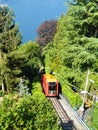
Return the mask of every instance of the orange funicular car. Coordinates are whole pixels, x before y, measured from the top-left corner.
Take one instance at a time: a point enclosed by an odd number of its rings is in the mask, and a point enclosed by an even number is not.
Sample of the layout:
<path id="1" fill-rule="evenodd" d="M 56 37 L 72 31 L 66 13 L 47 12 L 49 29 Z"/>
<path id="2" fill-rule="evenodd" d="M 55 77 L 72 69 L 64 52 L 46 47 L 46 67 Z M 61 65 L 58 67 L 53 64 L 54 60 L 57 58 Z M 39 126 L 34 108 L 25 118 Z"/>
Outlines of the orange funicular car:
<path id="1" fill-rule="evenodd" d="M 53 97 L 58 96 L 58 81 L 53 75 L 49 74 L 43 74 L 42 77 L 42 86 L 44 93 L 47 97 L 52 96 L 52 97 L 55 96 Z"/>

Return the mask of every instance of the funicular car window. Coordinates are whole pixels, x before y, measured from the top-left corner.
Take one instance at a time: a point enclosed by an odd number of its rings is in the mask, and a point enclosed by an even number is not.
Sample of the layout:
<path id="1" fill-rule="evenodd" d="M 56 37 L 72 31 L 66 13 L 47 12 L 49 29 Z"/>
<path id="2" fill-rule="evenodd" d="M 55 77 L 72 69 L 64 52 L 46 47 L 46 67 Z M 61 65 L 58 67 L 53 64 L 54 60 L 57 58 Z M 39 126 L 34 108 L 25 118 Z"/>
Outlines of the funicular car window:
<path id="1" fill-rule="evenodd" d="M 56 86 L 56 82 L 49 82 L 49 86 Z"/>
<path id="2" fill-rule="evenodd" d="M 49 82 L 49 93 L 55 93 L 56 91 L 56 82 Z"/>

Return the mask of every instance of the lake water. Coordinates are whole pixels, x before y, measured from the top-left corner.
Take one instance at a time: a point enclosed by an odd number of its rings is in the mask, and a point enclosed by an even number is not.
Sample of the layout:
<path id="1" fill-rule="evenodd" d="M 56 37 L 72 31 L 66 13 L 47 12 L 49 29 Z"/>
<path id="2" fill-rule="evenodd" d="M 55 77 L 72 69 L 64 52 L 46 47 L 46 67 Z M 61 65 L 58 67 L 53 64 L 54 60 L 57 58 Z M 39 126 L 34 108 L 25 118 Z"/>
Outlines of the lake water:
<path id="1" fill-rule="evenodd" d="M 0 0 L 0 4 L 6 4 L 11 8 L 13 9 L 15 16 L 15 20 L 16 22 L 19 26 L 19 28 L 23 38 L 23 42 L 27 42 L 29 40 L 33 40 L 37 37 L 37 33 L 36 32 L 41 23 L 44 23 L 42 22 L 51 20 L 55 19 L 58 19 L 61 15 L 66 13 L 67 11 L 67 9 L 66 0 Z"/>

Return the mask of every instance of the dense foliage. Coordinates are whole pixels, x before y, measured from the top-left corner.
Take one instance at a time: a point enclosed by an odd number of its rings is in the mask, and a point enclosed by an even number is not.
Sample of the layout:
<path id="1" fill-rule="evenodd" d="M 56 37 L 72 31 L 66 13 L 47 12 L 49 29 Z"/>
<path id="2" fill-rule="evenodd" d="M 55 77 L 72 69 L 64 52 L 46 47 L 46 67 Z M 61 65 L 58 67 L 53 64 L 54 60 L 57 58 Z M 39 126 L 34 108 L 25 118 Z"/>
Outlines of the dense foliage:
<path id="1" fill-rule="evenodd" d="M 7 65 L 12 71 L 13 75 L 14 75 L 16 80 L 14 81 L 17 83 L 14 83 L 14 87 L 16 86 L 19 81 L 20 77 L 22 77 L 22 78 L 26 80 L 24 81 L 28 81 L 30 82 L 27 82 L 31 84 L 33 79 L 38 73 L 39 66 L 38 66 L 40 63 L 40 58 L 39 49 L 38 45 L 31 41 L 27 42 L 26 44 L 22 44 L 22 45 L 18 47 L 18 49 L 12 52 L 8 55 L 8 60 Z"/>
<path id="2" fill-rule="evenodd" d="M 91 123 L 89 120 L 89 124 L 90 123 L 92 124 L 90 125 L 96 129 L 98 129 L 98 117 L 97 119 L 98 115 L 98 107 L 95 106 L 93 106 L 92 110 L 93 108 L 92 112 L 92 116 L 91 120 L 92 118 Z M 98 102 L 97 105 L 98 106 Z"/>
<path id="3" fill-rule="evenodd" d="M 54 110 L 52 106 L 45 97 L 43 93 L 42 94 L 41 90 L 42 92 L 41 87 L 39 83 L 34 83 L 36 84 L 33 84 L 35 88 L 32 96 L 28 95 L 26 97 L 20 98 L 14 95 L 13 97 L 5 97 L 0 108 L 0 129 L 3 130 L 37 130 L 55 130 L 59 129 L 58 125 L 57 124 L 57 117 Z M 6 114 L 5 112 L 6 110 Z"/>

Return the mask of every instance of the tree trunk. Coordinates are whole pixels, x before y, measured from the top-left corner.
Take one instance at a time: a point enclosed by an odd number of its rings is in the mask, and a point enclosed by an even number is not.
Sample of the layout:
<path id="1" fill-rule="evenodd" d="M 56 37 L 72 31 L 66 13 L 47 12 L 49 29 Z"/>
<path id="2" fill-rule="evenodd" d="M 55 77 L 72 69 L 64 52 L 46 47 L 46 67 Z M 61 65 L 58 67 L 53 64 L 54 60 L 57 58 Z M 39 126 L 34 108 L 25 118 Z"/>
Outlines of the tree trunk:
<path id="1" fill-rule="evenodd" d="M 2 90 L 4 94 L 4 83 L 2 83 Z"/>

